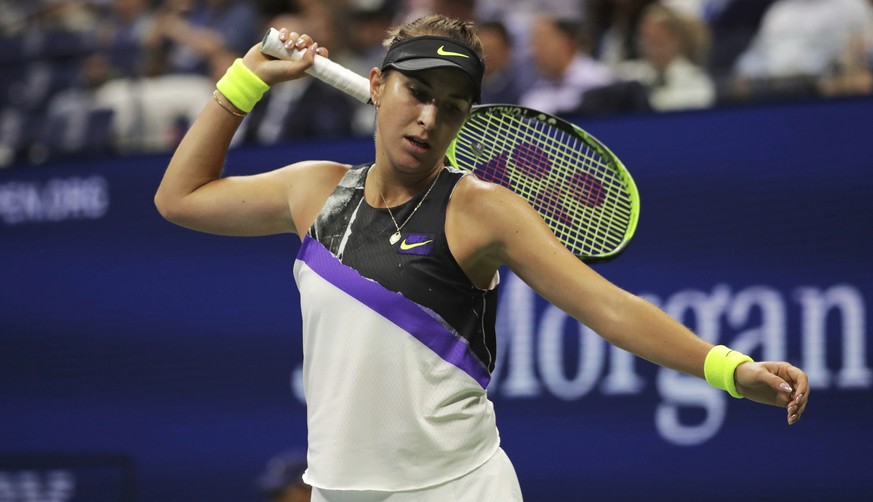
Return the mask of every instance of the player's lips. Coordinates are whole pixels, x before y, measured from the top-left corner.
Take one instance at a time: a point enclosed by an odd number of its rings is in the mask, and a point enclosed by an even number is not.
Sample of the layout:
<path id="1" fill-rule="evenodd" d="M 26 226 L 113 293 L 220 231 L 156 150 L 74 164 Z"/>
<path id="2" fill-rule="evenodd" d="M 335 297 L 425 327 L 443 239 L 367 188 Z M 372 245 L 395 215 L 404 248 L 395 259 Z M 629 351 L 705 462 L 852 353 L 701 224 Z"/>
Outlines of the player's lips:
<path id="1" fill-rule="evenodd" d="M 413 136 L 405 136 L 406 142 L 410 145 L 417 151 L 424 152 L 430 149 L 430 146 L 426 139 L 426 138 L 417 137 Z"/>

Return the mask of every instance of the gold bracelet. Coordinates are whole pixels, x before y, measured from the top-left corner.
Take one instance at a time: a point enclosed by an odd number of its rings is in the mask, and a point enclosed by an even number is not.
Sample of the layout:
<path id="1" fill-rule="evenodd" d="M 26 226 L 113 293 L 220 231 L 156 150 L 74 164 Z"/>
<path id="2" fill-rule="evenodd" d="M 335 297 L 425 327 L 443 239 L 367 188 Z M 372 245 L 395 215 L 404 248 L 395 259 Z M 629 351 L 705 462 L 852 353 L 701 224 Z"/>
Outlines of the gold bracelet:
<path id="1" fill-rule="evenodd" d="M 240 117 L 245 117 L 246 113 L 239 112 L 232 109 L 228 106 L 221 102 L 218 96 L 219 92 L 218 89 L 215 89 L 212 96 L 214 100 L 221 108 L 235 116 Z"/>

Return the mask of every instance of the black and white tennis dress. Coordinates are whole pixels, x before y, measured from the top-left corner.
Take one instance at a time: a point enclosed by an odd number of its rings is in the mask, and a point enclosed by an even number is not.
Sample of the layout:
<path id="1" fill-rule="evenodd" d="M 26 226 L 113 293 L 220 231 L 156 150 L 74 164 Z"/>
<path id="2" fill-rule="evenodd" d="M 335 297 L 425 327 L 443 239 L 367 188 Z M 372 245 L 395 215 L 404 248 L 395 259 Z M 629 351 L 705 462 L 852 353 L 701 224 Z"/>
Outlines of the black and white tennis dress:
<path id="1" fill-rule="evenodd" d="M 441 171 L 432 190 L 402 229 L 402 238 L 392 245 L 388 239 L 397 231 L 387 209 L 372 208 L 362 196 L 370 164 L 351 168 L 335 189 L 303 241 L 293 269 L 301 297 L 304 346 L 304 386 L 308 418 L 308 469 L 303 479 L 314 486 L 325 489 L 399 491 L 421 489 L 463 476 L 486 462 L 500 447 L 494 412 L 485 390 L 494 366 L 496 285 L 487 291 L 473 286 L 451 254 L 444 234 L 446 210 L 452 191 L 464 173 L 447 167 Z M 425 195 L 426 189 L 406 203 L 391 209 L 398 225 L 405 221 Z"/>

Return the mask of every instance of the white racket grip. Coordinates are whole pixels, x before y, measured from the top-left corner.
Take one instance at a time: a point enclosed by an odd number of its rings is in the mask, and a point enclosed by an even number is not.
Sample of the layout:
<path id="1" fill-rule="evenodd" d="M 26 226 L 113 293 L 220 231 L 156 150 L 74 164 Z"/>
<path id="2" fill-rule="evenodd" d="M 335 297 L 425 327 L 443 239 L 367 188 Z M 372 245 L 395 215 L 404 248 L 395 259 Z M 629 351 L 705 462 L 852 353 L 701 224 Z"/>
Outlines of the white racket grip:
<path id="1" fill-rule="evenodd" d="M 370 103 L 370 91 L 369 80 L 338 64 L 322 56 L 315 54 L 314 64 L 306 70 L 306 73 L 351 96 L 363 103 Z M 263 39 L 260 52 L 276 58 L 296 61 L 303 57 L 304 51 L 287 49 L 279 38 L 279 31 L 271 27 Z"/>

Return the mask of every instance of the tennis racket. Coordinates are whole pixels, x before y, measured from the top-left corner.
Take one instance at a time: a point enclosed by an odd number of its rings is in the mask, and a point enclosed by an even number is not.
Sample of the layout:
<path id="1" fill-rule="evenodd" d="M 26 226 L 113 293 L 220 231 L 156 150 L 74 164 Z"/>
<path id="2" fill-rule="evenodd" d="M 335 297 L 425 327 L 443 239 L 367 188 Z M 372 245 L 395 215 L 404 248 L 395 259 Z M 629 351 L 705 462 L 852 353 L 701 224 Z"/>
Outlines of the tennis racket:
<path id="1" fill-rule="evenodd" d="M 527 200 L 542 217 L 560 241 L 579 258 L 588 263 L 600 262 L 614 258 L 623 251 L 635 233 L 639 215 L 640 203 L 637 188 L 630 174 L 620 160 L 602 143 L 579 127 L 557 117 L 524 107 L 511 105 L 476 105 L 449 147 L 446 156 L 454 167 L 475 173 L 480 179 L 504 186 Z M 314 63 L 306 72 L 364 103 L 370 102 L 369 80 L 324 57 L 316 55 Z M 260 51 L 275 58 L 299 60 L 304 51 L 287 50 L 279 39 L 277 30 L 270 28 L 262 43 Z"/>

